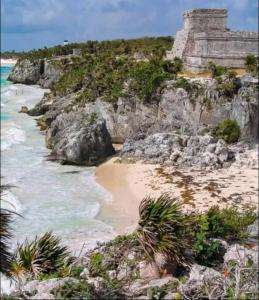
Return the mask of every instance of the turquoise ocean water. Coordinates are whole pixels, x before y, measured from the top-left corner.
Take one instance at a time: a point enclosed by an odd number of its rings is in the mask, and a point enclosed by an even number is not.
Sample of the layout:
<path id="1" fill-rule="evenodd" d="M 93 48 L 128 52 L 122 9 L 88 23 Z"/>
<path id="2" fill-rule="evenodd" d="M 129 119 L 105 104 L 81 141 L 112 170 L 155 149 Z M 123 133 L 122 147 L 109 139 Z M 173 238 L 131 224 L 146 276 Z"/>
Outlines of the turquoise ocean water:
<path id="1" fill-rule="evenodd" d="M 110 200 L 110 195 L 95 182 L 94 175 L 95 169 L 91 168 L 72 166 L 62 166 L 54 162 L 50 162 L 45 159 L 49 153 L 45 146 L 44 135 L 38 130 L 34 118 L 18 112 L 21 106 L 25 105 L 31 108 L 40 100 L 45 91 L 36 86 L 15 85 L 7 81 L 7 77 L 13 67 L 7 66 L 1 66 L 1 168 L 2 184 L 8 184 L 14 187 L 4 192 L 2 206 L 16 211 L 23 217 L 15 217 L 13 228 L 14 237 L 13 242 L 14 248 L 17 241 L 22 241 L 26 238 L 32 238 L 52 229 L 74 252 L 80 251 L 83 244 L 90 244 L 97 240 L 114 234 L 112 227 L 97 218 L 103 203 Z"/>

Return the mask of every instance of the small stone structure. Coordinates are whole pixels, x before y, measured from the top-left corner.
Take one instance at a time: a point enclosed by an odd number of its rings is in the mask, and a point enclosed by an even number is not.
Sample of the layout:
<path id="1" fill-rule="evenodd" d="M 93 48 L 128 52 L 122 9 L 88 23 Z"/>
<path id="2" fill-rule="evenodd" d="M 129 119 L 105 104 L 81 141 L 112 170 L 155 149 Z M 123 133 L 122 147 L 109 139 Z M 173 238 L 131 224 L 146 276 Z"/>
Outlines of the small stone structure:
<path id="1" fill-rule="evenodd" d="M 74 48 L 73 51 L 72 55 L 73 54 L 75 56 L 81 56 L 82 54 L 82 49 L 76 48 Z"/>
<path id="2" fill-rule="evenodd" d="M 173 59 L 178 56 L 184 60 L 186 69 L 196 72 L 198 72 L 206 68 L 209 62 L 212 61 L 217 64 L 227 67 L 240 68 L 244 67 L 244 59 L 249 53 L 258 56 L 258 32 L 232 32 L 227 27 L 227 9 L 192 9 L 194 10 L 187 11 L 183 14 L 184 20 L 184 29 L 178 32 L 177 32 L 175 41 L 172 50 L 167 52 L 166 59 Z"/>

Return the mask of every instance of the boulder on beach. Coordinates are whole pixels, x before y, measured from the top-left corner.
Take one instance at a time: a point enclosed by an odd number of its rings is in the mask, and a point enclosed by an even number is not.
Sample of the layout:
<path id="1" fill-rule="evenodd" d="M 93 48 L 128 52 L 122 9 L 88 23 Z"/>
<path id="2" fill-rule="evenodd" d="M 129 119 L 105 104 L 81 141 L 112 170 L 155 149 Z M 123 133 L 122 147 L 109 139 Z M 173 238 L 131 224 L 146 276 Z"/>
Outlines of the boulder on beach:
<path id="1" fill-rule="evenodd" d="M 47 132 L 46 138 L 47 146 L 52 149 L 52 156 L 57 160 L 63 163 L 67 163 L 90 166 L 99 164 L 109 156 L 115 153 L 112 143 L 110 135 L 106 127 L 105 121 L 102 119 L 95 119 L 83 114 L 80 116 L 71 112 L 59 115 L 53 122 L 51 127 Z"/>

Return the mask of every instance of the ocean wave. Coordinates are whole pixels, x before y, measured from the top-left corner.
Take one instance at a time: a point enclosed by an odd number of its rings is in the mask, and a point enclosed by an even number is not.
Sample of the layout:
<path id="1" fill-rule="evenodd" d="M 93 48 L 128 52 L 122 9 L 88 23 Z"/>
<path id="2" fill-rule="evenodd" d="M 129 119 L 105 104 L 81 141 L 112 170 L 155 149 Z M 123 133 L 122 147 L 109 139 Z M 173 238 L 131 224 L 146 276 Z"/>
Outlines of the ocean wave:
<path id="1" fill-rule="evenodd" d="M 7 278 L 4 274 L 0 273 L 1 279 L 1 294 L 5 294 L 8 295 L 14 291 L 15 291 L 16 287 L 16 282 L 14 280 Z"/>
<path id="2" fill-rule="evenodd" d="M 19 213 L 22 211 L 22 206 L 18 199 L 8 190 L 6 190 L 2 193 L 1 198 L 1 207 L 5 209 Z"/>
<path id="3" fill-rule="evenodd" d="M 26 135 L 24 131 L 19 127 L 17 126 L 9 128 L 4 128 L 4 125 L 3 128 L 1 130 L 1 151 L 4 151 L 10 149 L 12 145 L 20 144 L 26 140 Z"/>

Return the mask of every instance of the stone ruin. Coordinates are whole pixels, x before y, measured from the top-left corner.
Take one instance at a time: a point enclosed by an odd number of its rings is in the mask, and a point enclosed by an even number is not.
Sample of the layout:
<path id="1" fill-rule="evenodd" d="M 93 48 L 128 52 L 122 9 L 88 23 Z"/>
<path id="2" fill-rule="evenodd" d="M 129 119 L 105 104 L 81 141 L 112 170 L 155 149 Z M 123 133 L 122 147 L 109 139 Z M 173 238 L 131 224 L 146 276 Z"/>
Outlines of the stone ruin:
<path id="1" fill-rule="evenodd" d="M 186 69 L 194 72 L 198 72 L 206 69 L 209 62 L 211 61 L 222 66 L 234 68 L 244 68 L 244 59 L 248 54 L 252 54 L 258 56 L 258 32 L 232 32 L 227 27 L 227 9 L 192 9 L 194 10 L 187 11 L 183 14 L 184 22 L 184 29 L 178 32 L 177 32 L 173 47 L 171 51 L 167 51 L 166 58 L 171 60 L 177 57 L 183 59 Z"/>

